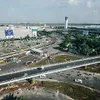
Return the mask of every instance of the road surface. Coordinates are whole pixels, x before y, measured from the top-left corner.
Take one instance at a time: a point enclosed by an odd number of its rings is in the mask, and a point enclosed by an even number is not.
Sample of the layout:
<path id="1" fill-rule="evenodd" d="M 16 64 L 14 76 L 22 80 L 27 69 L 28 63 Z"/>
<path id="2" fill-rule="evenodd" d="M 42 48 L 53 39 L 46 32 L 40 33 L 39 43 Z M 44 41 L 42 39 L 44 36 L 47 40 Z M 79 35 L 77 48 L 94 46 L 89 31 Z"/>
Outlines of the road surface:
<path id="1" fill-rule="evenodd" d="M 91 59 L 83 59 L 85 60 L 81 59 L 83 60 L 78 60 L 66 63 L 56 64 L 54 64 L 44 68 L 43 70 L 39 70 L 38 68 L 27 70 L 21 72 L 17 72 L 3 75 L 0 76 L 0 83 L 5 81 L 9 81 L 13 79 L 17 79 L 15 80 L 18 81 L 18 79 L 25 77 L 24 78 L 26 77 L 33 76 L 33 77 L 37 75 L 38 76 L 43 73 L 49 74 L 52 73 L 58 72 L 58 69 L 60 72 L 63 68 L 64 70 L 63 71 L 68 69 L 72 69 L 76 67 L 75 66 L 77 67 L 83 65 L 87 63 L 90 63 L 96 61 L 100 62 L 100 58 L 94 58 L 96 59 L 93 58 Z"/>

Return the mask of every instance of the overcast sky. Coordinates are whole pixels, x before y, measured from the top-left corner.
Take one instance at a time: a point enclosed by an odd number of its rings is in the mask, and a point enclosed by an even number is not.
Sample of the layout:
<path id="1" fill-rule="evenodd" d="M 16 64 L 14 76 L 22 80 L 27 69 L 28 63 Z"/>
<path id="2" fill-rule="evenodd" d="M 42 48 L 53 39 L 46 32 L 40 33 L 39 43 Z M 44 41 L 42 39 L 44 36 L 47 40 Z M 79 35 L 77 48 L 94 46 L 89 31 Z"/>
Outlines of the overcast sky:
<path id="1" fill-rule="evenodd" d="M 68 16 L 70 24 L 71 23 L 100 23 L 100 0 L 0 0 L 0 20 L 1 24 L 3 22 L 45 22 L 43 23 L 48 22 L 63 23 L 64 21 L 64 17 L 67 16 Z"/>

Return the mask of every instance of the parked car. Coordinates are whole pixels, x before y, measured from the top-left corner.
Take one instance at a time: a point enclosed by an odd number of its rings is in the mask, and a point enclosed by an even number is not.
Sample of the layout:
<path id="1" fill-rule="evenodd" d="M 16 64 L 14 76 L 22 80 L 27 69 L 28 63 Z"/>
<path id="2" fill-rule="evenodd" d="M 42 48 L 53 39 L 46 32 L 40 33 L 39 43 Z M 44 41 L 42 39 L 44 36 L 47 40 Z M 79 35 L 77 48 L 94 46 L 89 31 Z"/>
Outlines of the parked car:
<path id="1" fill-rule="evenodd" d="M 75 79 L 74 81 L 78 83 L 82 83 L 82 79 Z"/>
<path id="2" fill-rule="evenodd" d="M 19 60 L 15 63 L 20 63 L 22 61 L 20 60 Z"/>

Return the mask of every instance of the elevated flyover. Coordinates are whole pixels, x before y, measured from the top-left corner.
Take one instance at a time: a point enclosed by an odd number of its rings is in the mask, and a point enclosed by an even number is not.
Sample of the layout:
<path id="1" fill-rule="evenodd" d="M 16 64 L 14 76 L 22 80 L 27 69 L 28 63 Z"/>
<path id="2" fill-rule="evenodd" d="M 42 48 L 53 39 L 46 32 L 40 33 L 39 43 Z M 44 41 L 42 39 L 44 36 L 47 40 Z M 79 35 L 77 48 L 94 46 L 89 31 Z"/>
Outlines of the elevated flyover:
<path id="1" fill-rule="evenodd" d="M 63 71 L 75 68 L 79 68 L 80 67 L 89 65 L 96 64 L 100 63 L 100 56 L 94 56 L 96 57 L 92 57 L 81 59 L 76 60 L 68 62 L 60 63 L 53 64 L 49 65 L 42 66 L 43 69 L 39 70 L 39 68 L 35 67 L 36 68 L 32 68 L 25 70 L 20 71 L 9 73 L 7 73 L 0 75 L 0 85 L 3 85 L 11 83 L 16 82 L 27 79 L 32 78 L 38 77 L 39 76 L 43 74 L 50 74 Z"/>

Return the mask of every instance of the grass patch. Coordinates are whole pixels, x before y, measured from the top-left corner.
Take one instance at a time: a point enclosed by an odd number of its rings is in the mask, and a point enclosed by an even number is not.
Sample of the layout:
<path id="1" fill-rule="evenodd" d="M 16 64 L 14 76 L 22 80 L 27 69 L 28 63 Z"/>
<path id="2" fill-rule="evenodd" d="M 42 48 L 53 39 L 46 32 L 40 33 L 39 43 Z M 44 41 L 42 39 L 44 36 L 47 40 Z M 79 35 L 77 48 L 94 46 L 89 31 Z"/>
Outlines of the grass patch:
<path id="1" fill-rule="evenodd" d="M 3 53 L 9 53 L 13 52 L 13 50 L 4 50 Z"/>
<path id="2" fill-rule="evenodd" d="M 87 67 L 77 68 L 80 70 L 91 72 L 100 73 L 100 64 L 94 64 L 96 65 L 85 66 Z"/>
<path id="3" fill-rule="evenodd" d="M 58 63 L 59 62 L 64 62 L 74 60 L 78 59 L 78 57 L 69 55 L 59 55 L 55 57 L 55 61 Z"/>
<path id="4" fill-rule="evenodd" d="M 2 53 L 4 52 L 0 52 L 0 55 L 4 54 Z"/>
<path id="5" fill-rule="evenodd" d="M 36 66 L 34 67 L 45 65 L 49 63 L 47 59 L 44 59 L 36 63 L 31 64 L 30 66 Z"/>
<path id="6" fill-rule="evenodd" d="M 36 63 L 31 64 L 30 66 L 35 66 L 35 67 L 44 65 L 49 64 L 50 64 L 51 61 L 54 60 L 54 63 L 59 63 L 68 61 L 73 60 L 79 59 L 80 58 L 76 56 L 66 55 L 57 55 L 59 56 L 54 56 L 53 59 L 52 58 L 50 62 L 47 58 L 46 58 Z"/>
<path id="7" fill-rule="evenodd" d="M 53 82 L 42 82 L 42 86 L 48 89 L 48 88 L 54 90 L 58 90 L 62 93 L 71 97 L 77 100 L 100 100 L 100 93 L 94 90 L 93 91 L 87 88 L 80 86 L 67 83 L 63 83 Z"/>

